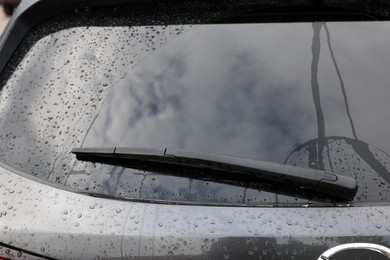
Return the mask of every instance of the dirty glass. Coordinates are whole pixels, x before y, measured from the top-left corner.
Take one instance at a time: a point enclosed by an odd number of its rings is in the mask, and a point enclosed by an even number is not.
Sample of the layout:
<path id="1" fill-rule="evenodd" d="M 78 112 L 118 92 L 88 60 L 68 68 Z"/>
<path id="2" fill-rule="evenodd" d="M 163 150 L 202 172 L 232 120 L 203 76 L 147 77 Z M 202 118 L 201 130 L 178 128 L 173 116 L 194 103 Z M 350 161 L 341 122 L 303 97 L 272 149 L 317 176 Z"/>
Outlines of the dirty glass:
<path id="1" fill-rule="evenodd" d="M 69 15 L 36 28 L 27 38 L 2 77 L 3 86 L 0 95 L 0 161 L 37 177 L 89 192 L 124 198 L 187 202 L 250 205 L 285 203 L 308 203 L 305 199 L 264 190 L 177 177 L 163 176 L 158 173 L 101 164 L 77 161 L 70 149 L 78 147 L 121 147 L 178 148 L 201 152 L 208 152 L 282 163 L 328 171 L 356 178 L 359 185 L 356 201 L 386 201 L 390 198 L 389 189 L 390 182 L 388 129 L 390 120 L 388 111 L 390 94 L 388 71 L 390 60 L 390 52 L 386 51 L 390 43 L 390 22 L 266 23 L 213 24 L 213 21 L 226 15 L 218 13 L 181 13 L 167 22 L 166 13 L 146 14 L 142 18 L 113 10 L 99 12 Z"/>

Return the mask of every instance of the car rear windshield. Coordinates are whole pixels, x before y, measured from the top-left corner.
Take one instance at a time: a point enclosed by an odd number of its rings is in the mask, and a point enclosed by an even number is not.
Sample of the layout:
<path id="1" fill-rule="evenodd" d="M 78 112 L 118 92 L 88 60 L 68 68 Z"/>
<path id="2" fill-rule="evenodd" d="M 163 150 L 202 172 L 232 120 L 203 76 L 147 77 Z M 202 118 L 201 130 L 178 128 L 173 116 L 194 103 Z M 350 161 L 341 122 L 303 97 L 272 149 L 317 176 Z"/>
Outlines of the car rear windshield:
<path id="1" fill-rule="evenodd" d="M 307 199 L 251 188 L 171 176 L 163 176 L 158 173 L 104 164 L 77 161 L 71 150 L 77 147 L 118 147 L 177 148 L 200 152 L 208 152 L 287 164 L 331 172 L 355 178 L 360 188 L 354 202 L 376 202 L 389 200 L 390 170 L 389 114 L 390 80 L 388 69 L 390 65 L 390 22 L 384 21 L 317 21 L 282 22 L 255 17 L 248 20 L 230 13 L 232 9 L 216 7 L 211 4 L 183 2 L 182 6 L 169 4 L 145 4 L 80 11 L 68 14 L 36 27 L 25 39 L 2 74 L 0 98 L 0 161 L 26 173 L 87 192 L 102 194 L 119 198 L 243 205 L 255 205 L 285 203 L 307 203 Z M 241 4 L 236 10 L 252 10 L 253 6 Z"/>

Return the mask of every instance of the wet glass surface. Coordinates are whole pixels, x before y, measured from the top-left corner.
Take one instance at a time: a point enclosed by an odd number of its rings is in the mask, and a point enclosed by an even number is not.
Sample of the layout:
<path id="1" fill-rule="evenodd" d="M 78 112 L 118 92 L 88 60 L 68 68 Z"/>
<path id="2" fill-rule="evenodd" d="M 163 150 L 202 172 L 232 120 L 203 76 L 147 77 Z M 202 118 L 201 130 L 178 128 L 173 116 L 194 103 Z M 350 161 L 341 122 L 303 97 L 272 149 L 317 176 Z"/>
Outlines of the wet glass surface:
<path id="1" fill-rule="evenodd" d="M 222 203 L 253 204 L 284 202 L 305 202 L 305 200 L 264 191 L 183 178 L 164 176 L 154 173 L 77 161 L 70 151 L 76 147 L 123 147 L 178 148 L 202 152 L 210 152 L 326 170 L 356 178 L 359 185 L 356 201 L 380 201 L 389 199 L 389 158 L 390 144 L 387 136 L 390 119 L 387 112 L 390 93 L 388 75 L 390 53 L 386 51 L 390 41 L 390 22 L 264 24 L 174 25 L 121 26 L 119 22 L 117 26 L 105 26 L 79 27 L 55 30 L 52 25 L 42 26 L 31 39 L 47 31 L 55 31 L 41 38 L 20 62 L 5 83 L 0 95 L 0 159 L 7 164 L 38 177 L 88 191 L 128 198 L 133 198 Z"/>

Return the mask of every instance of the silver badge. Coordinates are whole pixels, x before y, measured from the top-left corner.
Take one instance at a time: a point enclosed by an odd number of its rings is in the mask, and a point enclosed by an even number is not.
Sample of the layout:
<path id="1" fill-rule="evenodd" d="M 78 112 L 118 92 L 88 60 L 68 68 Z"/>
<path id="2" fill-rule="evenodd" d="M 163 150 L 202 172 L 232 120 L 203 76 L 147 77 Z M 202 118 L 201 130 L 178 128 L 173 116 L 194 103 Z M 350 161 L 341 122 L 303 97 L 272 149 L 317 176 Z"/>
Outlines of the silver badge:
<path id="1" fill-rule="evenodd" d="M 385 256 L 389 259 L 390 259 L 390 249 L 386 247 L 380 245 L 369 243 L 352 243 L 348 244 L 345 244 L 333 247 L 328 250 L 321 255 L 318 259 L 319 260 L 328 260 L 333 256 L 343 251 L 358 249 L 361 250 L 367 250 L 376 252 L 381 254 Z"/>

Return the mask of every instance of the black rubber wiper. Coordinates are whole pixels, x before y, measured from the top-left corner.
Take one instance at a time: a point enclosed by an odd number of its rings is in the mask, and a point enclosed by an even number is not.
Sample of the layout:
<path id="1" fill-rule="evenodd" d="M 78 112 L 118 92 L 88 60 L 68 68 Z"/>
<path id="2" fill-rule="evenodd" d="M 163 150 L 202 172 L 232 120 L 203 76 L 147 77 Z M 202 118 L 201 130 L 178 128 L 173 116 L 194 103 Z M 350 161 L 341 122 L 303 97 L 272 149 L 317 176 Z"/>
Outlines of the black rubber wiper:
<path id="1" fill-rule="evenodd" d="M 254 183 L 270 182 L 280 184 L 281 186 L 292 187 L 316 192 L 340 199 L 352 200 L 357 192 L 357 185 L 355 179 L 337 174 L 325 172 L 317 170 L 286 165 L 237 157 L 206 153 L 200 153 L 177 149 L 159 149 L 137 148 L 74 148 L 72 151 L 76 156 L 78 160 L 128 166 L 128 167 L 146 170 L 151 168 L 158 169 L 173 168 L 177 170 L 171 175 L 194 178 L 196 179 L 198 173 L 204 180 L 204 174 L 208 174 L 207 180 L 222 179 L 233 182 L 237 180 Z"/>

